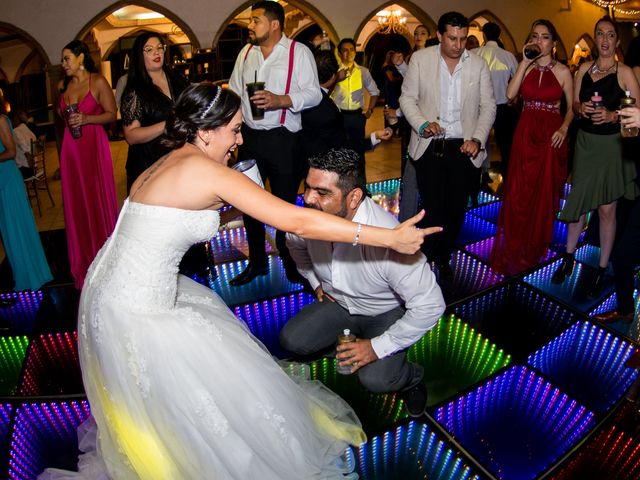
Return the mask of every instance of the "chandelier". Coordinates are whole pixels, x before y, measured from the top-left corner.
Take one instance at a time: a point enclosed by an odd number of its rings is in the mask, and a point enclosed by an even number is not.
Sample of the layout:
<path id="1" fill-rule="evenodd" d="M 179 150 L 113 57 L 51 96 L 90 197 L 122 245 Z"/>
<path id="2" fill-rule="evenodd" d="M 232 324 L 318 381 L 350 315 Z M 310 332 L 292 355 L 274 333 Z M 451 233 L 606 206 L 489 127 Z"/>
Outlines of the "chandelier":
<path id="1" fill-rule="evenodd" d="M 398 9 L 394 10 L 381 10 L 376 14 L 379 27 L 379 33 L 384 34 L 388 34 L 395 33 L 400 34 L 407 33 L 406 23 L 407 19 L 402 14 L 402 10 Z"/>

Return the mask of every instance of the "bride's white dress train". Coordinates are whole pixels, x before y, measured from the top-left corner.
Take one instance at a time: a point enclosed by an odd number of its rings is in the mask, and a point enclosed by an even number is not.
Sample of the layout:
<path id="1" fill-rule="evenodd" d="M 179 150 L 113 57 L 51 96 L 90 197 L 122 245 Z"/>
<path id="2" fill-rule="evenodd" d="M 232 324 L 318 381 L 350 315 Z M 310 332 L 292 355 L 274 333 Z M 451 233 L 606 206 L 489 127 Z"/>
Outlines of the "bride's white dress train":
<path id="1" fill-rule="evenodd" d="M 209 239 L 218 231 L 219 217 L 216 211 L 191 211 L 136 203 L 126 200 L 116 230 L 92 264 L 81 296 L 79 314 L 79 352 L 85 388 L 98 431 L 97 453 L 88 453 L 80 462 L 80 478 L 98 478 L 106 472 L 110 479 L 224 479 L 289 480 L 342 478 L 350 471 L 341 459 L 348 444 L 360 444 L 365 439 L 356 415 L 345 402 L 319 383 L 305 380 L 302 366 L 282 367 L 213 291 L 177 273 L 182 256 L 191 244 Z M 69 473 L 48 470 L 43 478 L 72 478 Z"/>

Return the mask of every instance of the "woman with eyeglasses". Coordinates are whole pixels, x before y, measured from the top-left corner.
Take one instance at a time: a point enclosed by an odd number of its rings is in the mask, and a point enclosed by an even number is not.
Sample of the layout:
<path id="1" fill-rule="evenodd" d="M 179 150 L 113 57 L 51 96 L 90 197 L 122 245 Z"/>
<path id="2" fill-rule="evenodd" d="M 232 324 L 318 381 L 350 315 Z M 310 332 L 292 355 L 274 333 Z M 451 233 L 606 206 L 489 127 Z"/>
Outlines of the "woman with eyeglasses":
<path id="1" fill-rule="evenodd" d="M 135 40 L 131 54 L 127 82 L 122 98 L 121 111 L 125 139 L 129 145 L 129 150 L 126 164 L 127 182 L 127 194 L 133 183 L 141 173 L 167 152 L 160 141 L 165 129 L 165 122 L 172 110 L 175 101 L 189 83 L 184 77 L 170 69 L 165 63 L 166 45 L 157 32 L 143 31 Z"/>
<path id="2" fill-rule="evenodd" d="M 107 135 L 103 126 L 116 120 L 116 107 L 113 92 L 107 80 L 97 72 L 88 47 L 84 42 L 75 39 L 63 48 L 61 64 L 66 77 L 58 83 L 60 112 L 66 121 L 60 156 L 60 166 L 63 202 L 70 269 L 77 289 L 81 289 L 89 266 L 97 253 L 114 228 L 118 212 L 118 208 L 112 159 Z"/>

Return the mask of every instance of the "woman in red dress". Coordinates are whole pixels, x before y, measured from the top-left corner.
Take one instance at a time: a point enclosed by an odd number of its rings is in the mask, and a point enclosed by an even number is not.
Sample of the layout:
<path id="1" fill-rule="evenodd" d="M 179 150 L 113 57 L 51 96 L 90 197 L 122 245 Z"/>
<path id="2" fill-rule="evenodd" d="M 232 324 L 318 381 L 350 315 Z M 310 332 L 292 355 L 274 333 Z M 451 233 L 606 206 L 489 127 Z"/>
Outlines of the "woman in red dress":
<path id="1" fill-rule="evenodd" d="M 571 75 L 567 67 L 553 60 L 553 52 L 557 39 L 556 29 L 550 21 L 539 18 L 532 25 L 529 41 L 523 48 L 523 52 L 538 49 L 540 53 L 530 58 L 525 55 L 507 89 L 507 95 L 510 100 L 519 95 L 523 98 L 523 109 L 514 135 L 509 169 L 492 257 L 492 267 L 501 273 L 514 276 L 536 265 L 545 254 L 552 239 L 554 217 L 559 208 L 559 198 L 567 173 L 567 146 L 566 137 L 573 114 L 570 108 L 563 117 L 560 112 L 560 105 L 563 94 L 569 106 L 573 96 L 573 87 Z"/>

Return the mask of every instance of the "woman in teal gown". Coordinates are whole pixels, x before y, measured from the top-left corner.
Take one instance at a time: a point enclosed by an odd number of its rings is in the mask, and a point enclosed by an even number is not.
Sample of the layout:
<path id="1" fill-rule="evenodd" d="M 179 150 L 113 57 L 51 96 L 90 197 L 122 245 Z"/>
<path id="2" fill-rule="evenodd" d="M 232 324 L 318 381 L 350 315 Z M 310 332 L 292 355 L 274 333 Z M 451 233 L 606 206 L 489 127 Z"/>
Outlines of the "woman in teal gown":
<path id="1" fill-rule="evenodd" d="M 12 269 L 15 283 L 14 290 L 18 291 L 30 289 L 37 290 L 45 283 L 51 280 L 52 276 L 46 259 L 25 188 L 23 178 L 14 160 L 15 148 L 10 120 L 6 116 L 4 97 L 0 89 L 0 232 L 6 254 Z"/>

